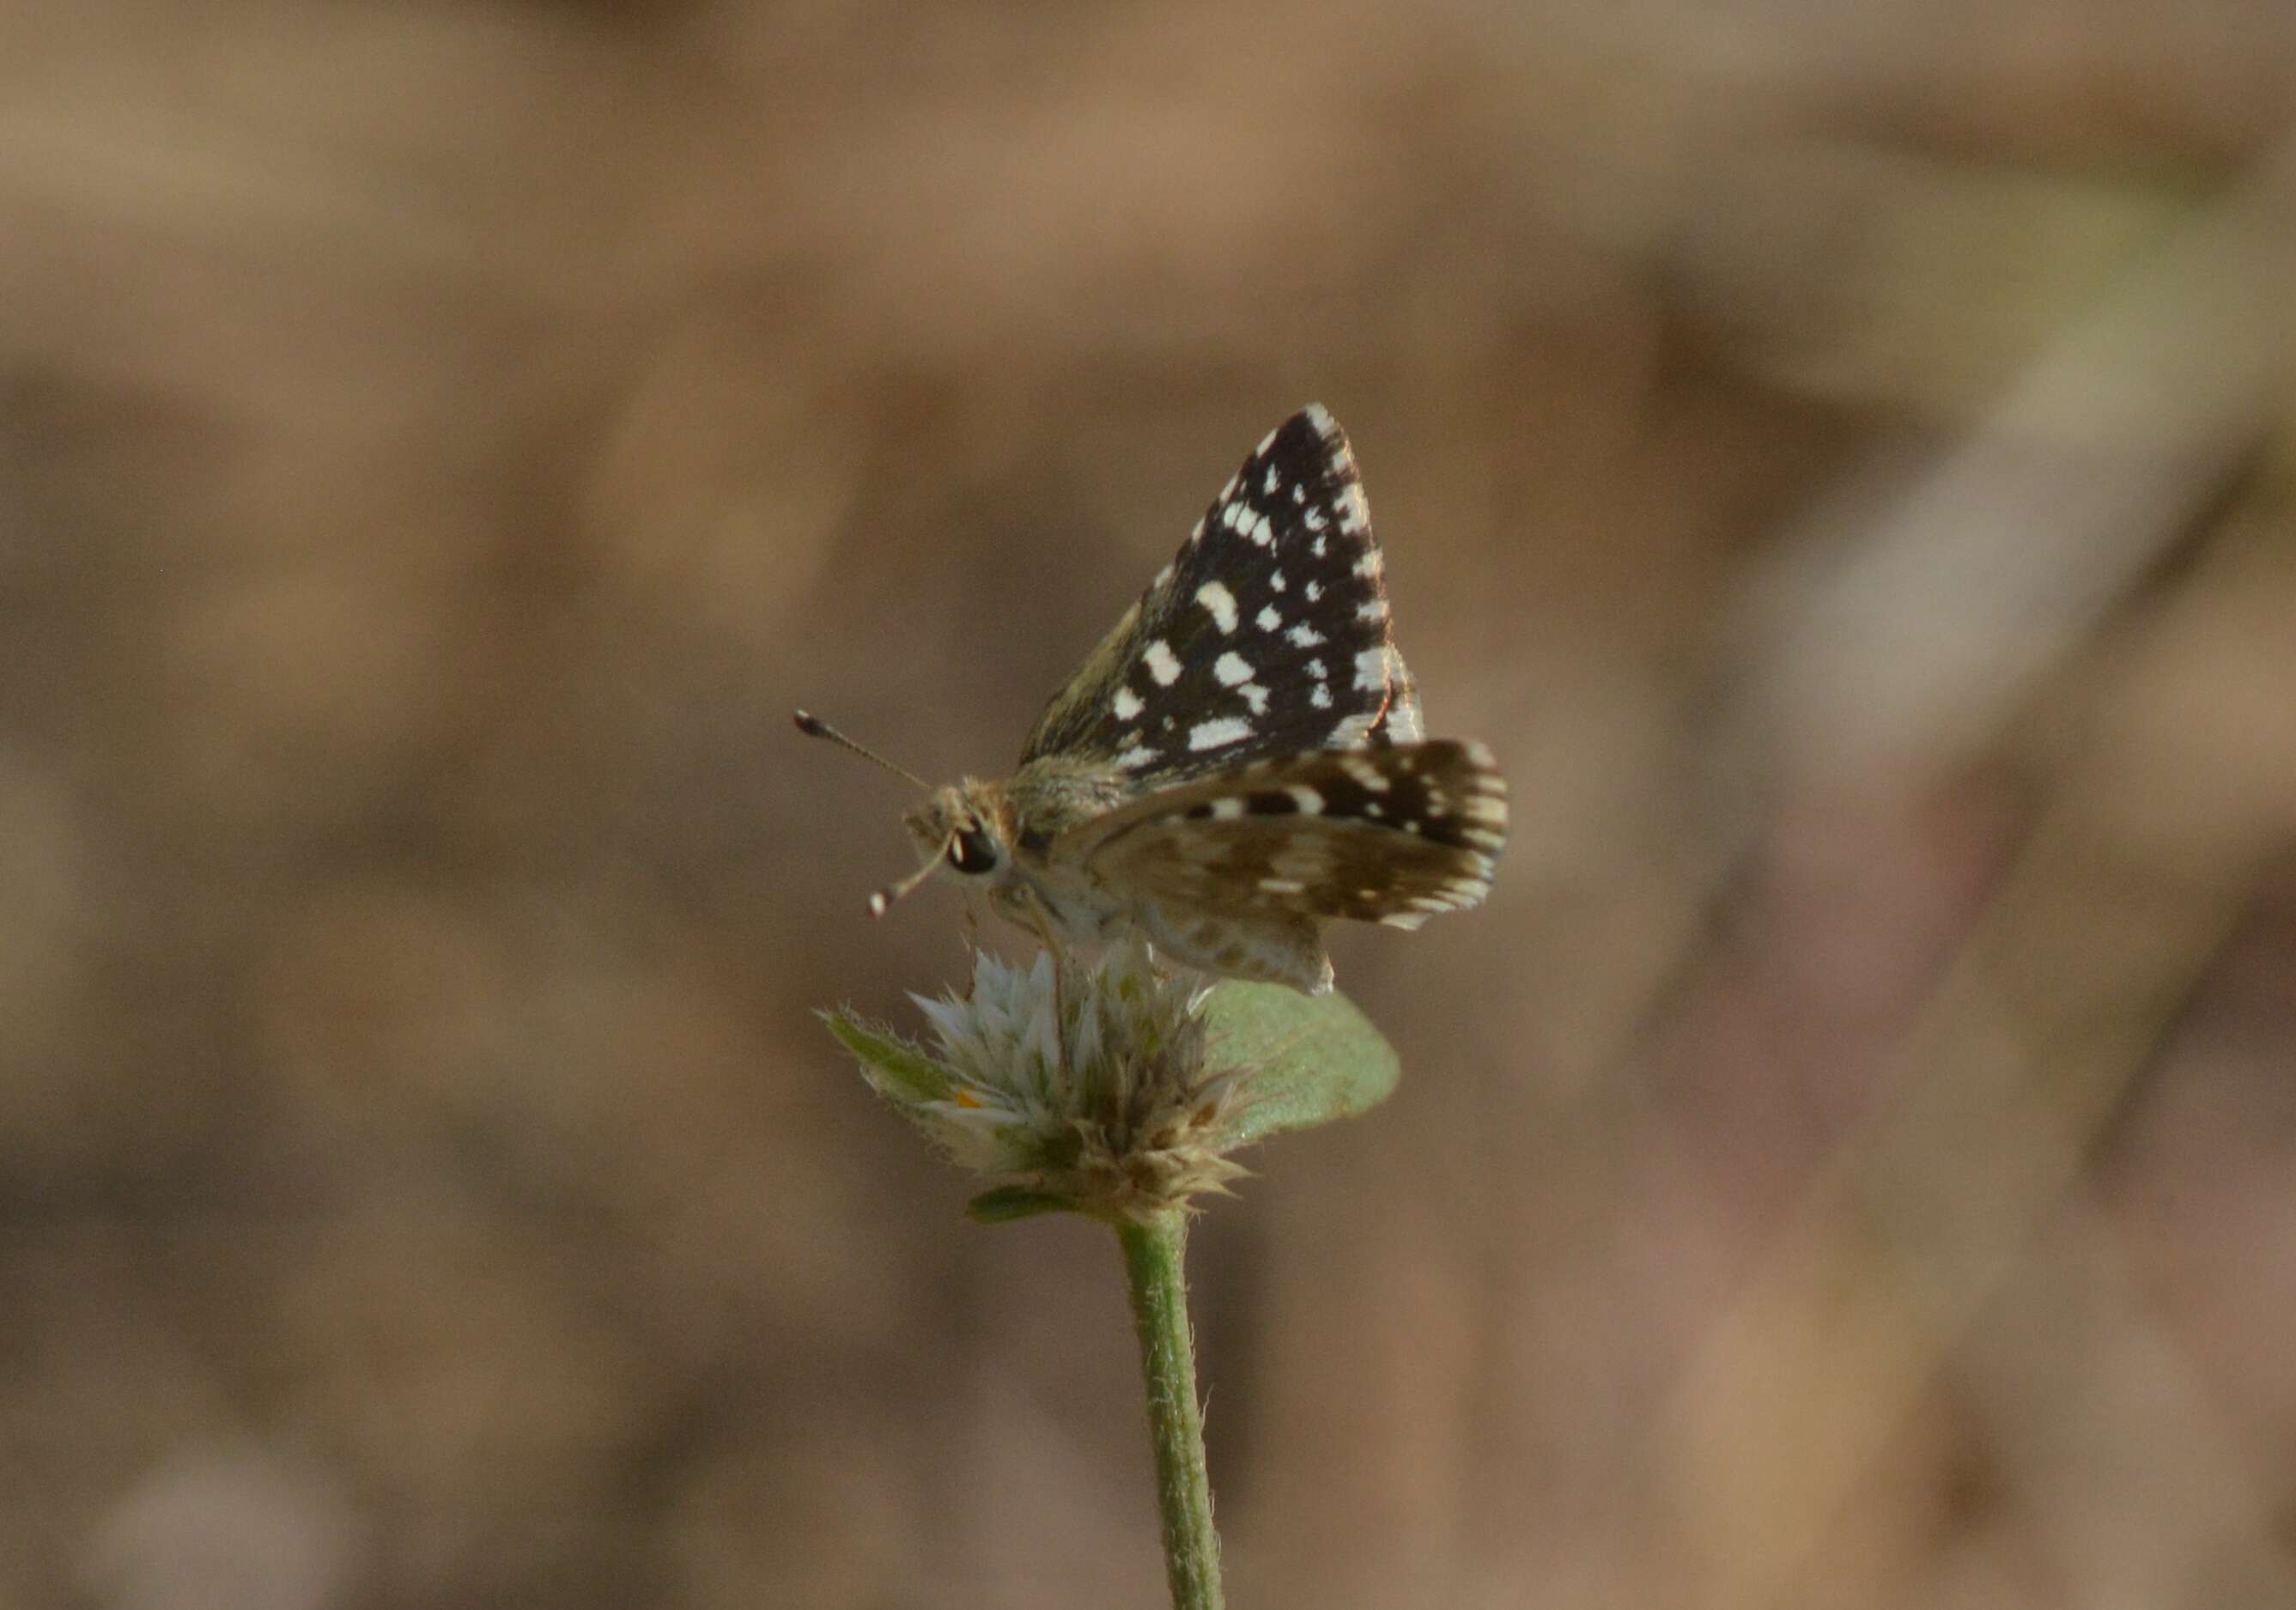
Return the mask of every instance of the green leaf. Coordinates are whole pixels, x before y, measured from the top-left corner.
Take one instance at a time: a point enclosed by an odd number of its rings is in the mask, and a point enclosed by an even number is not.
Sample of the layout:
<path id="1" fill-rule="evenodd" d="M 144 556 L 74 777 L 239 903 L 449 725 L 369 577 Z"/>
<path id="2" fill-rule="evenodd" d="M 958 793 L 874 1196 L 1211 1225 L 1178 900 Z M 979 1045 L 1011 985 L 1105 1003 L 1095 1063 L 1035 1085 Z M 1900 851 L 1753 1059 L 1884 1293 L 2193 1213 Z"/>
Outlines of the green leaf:
<path id="1" fill-rule="evenodd" d="M 918 1103 L 949 1099 L 952 1085 L 943 1070 L 914 1047 L 888 1033 L 873 1029 L 842 1009 L 819 1014 L 833 1036 L 862 1062 L 873 1083 L 882 1093 L 898 1102 Z"/>
<path id="2" fill-rule="evenodd" d="M 972 1199 L 966 1209 L 968 1216 L 980 1223 L 1002 1223 L 1070 1209 L 1073 1204 L 1065 1197 L 1024 1187 L 1004 1187 L 980 1194 Z"/>
<path id="3" fill-rule="evenodd" d="M 1245 1097 L 1223 1138 L 1227 1144 L 1239 1145 L 1365 1112 L 1390 1096 L 1400 1078 L 1397 1052 L 1353 1004 L 1338 993 L 1312 998 L 1283 986 L 1230 981 L 1215 987 L 1206 1004 L 1212 1064 L 1221 1069 L 1242 1069 Z"/>

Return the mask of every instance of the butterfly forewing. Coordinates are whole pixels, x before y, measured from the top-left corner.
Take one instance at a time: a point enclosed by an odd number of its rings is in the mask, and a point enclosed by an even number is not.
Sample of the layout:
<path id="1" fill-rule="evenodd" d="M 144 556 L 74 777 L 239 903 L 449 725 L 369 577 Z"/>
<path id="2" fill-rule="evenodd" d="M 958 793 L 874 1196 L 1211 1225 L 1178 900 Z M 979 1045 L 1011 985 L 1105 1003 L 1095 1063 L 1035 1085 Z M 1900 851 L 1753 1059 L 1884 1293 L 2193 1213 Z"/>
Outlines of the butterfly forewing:
<path id="1" fill-rule="evenodd" d="M 1422 735 L 1417 702 L 1391 635 L 1382 564 L 1352 453 L 1339 426 L 1321 407 L 1308 407 L 1275 430 L 1232 479 L 1175 557 L 1039 719 L 1022 752 L 1023 765 L 1048 756 L 1099 759 L 1144 789 L 1302 751 L 1414 743 Z"/>

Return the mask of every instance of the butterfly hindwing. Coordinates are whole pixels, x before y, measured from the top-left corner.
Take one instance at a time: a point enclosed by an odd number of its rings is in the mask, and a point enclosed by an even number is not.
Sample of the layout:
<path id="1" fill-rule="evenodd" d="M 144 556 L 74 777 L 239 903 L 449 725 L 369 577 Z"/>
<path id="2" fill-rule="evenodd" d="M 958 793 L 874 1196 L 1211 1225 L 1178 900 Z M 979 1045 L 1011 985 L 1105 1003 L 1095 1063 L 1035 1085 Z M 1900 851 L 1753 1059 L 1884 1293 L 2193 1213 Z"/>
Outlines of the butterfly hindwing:
<path id="1" fill-rule="evenodd" d="M 1023 751 L 1022 764 L 1050 755 L 1099 759 L 1149 788 L 1297 752 L 1414 742 L 1423 735 L 1415 695 L 1393 640 L 1380 552 L 1352 453 L 1340 427 L 1319 405 L 1288 419 L 1244 462 L 1177 554 L 1039 719 Z"/>
<path id="2" fill-rule="evenodd" d="M 1287 924 L 1304 919 L 1355 918 L 1414 929 L 1431 914 L 1476 906 L 1488 890 L 1507 826 L 1506 790 L 1480 743 L 1438 741 L 1396 747 L 1283 756 L 1157 792 L 1072 831 L 1055 850 L 1077 858 L 1095 877 L 1174 910 Z"/>

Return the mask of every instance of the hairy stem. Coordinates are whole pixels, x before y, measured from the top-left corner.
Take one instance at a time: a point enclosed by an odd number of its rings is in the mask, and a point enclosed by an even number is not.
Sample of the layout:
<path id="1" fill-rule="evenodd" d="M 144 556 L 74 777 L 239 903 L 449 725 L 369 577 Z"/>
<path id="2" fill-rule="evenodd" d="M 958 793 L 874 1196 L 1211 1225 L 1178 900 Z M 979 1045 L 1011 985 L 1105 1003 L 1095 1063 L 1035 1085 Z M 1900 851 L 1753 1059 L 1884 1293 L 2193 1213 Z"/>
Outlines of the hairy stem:
<path id="1" fill-rule="evenodd" d="M 1220 1610 L 1224 1604 L 1185 1294 L 1183 1266 L 1187 1226 L 1184 1214 L 1169 1211 L 1144 1224 L 1123 1221 L 1116 1230 L 1123 1250 L 1145 1383 L 1169 1588 L 1175 1610 Z"/>

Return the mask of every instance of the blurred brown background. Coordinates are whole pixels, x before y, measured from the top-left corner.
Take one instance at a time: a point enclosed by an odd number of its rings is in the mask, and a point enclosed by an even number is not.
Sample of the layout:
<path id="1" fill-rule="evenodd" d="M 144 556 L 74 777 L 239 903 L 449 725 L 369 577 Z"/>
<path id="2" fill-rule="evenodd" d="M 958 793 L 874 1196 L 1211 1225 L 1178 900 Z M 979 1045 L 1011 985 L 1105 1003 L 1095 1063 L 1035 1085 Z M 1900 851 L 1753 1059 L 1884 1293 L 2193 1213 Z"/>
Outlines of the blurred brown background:
<path id="1" fill-rule="evenodd" d="M 860 896 L 908 863 L 898 786 L 788 730 L 802 702 L 936 778 L 1006 768 L 1031 717 L 1267 428 L 1321 398 L 1354 435 L 1432 729 L 1489 740 L 1515 784 L 1515 838 L 1491 908 L 1420 933 L 1343 935 L 1340 978 L 1404 1050 L 1405 1089 L 1373 1119 L 1275 1146 L 1198 1234 L 1193 1280 L 1233 1599 L 1242 1606 L 2296 1606 L 2296 561 L 2283 381 L 2296 251 L 2290 12 L 2263 0 L 1277 8 L 647 4 L 19 4 L 0 12 L 0 1604 L 116 1607 L 1152 1606 L 1162 1594 L 1136 1372 L 1113 1251 L 1088 1224 L 965 1225 L 962 1182 L 872 1101 L 810 1013 L 840 998 L 889 1016 L 963 968 L 950 891 L 871 925 Z"/>

